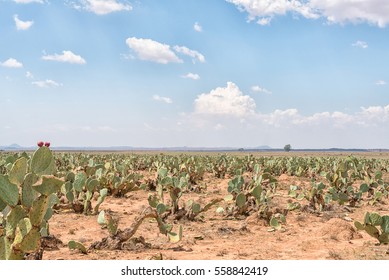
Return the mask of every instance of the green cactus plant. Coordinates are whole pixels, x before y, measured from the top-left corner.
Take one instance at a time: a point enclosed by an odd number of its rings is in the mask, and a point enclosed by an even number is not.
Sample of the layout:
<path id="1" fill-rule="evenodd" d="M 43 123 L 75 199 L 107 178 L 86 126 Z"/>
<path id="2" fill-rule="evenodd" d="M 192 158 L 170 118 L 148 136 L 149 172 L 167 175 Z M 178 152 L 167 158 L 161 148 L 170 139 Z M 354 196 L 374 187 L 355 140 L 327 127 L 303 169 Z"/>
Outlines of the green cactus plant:
<path id="1" fill-rule="evenodd" d="M 380 244 L 388 244 L 389 242 L 389 217 L 388 215 L 380 216 L 379 214 L 375 213 L 371 213 L 367 212 L 365 215 L 364 221 L 363 223 L 356 221 L 355 220 L 354 224 L 357 229 L 358 230 L 362 230 L 366 231 L 369 235 L 375 238 L 379 241 Z M 380 229 L 378 228 L 376 227 L 380 227 Z"/>
<path id="2" fill-rule="evenodd" d="M 192 200 L 190 200 L 188 201 L 184 210 L 186 211 L 186 216 L 188 220 L 192 221 L 199 215 L 207 211 L 213 206 L 222 201 L 223 201 L 223 198 L 218 198 L 214 199 L 202 207 L 201 206 L 200 204 L 195 202 Z"/>
<path id="3" fill-rule="evenodd" d="M 10 182 L 8 176 L 6 175 L 0 175 L 0 200 L 6 204 L 12 207 L 16 206 L 18 204 L 19 198 L 19 191 L 18 186 Z"/>
<path id="4" fill-rule="evenodd" d="M 73 172 L 67 172 L 65 178 L 66 181 L 61 188 L 61 192 L 66 198 L 75 212 L 80 213 L 87 215 L 91 214 L 96 215 L 98 214 L 100 205 L 102 204 L 105 198 L 108 194 L 108 188 L 101 188 L 101 184 L 98 178 L 101 175 L 96 175 L 96 173 L 100 173 L 103 167 L 96 168 L 96 166 L 89 166 L 87 172 L 81 171 L 75 173 Z M 92 198 L 97 198 L 96 206 L 92 207 Z"/>
<path id="5" fill-rule="evenodd" d="M 96 214 L 97 214 L 99 210 L 100 205 L 102 204 L 106 197 L 108 193 L 108 189 L 106 188 L 99 190 L 99 196 L 93 211 L 95 215 Z"/>
<path id="6" fill-rule="evenodd" d="M 282 228 L 282 224 L 285 224 L 286 222 L 286 217 L 282 214 L 278 213 L 274 215 L 270 218 L 269 224 L 271 227 L 271 229 L 269 231 L 281 230 Z"/>
<path id="7" fill-rule="evenodd" d="M 85 246 L 81 243 L 73 240 L 70 240 L 68 243 L 68 248 L 72 250 L 79 250 L 81 253 L 86 254 L 87 254 L 87 250 Z"/>
<path id="8" fill-rule="evenodd" d="M 10 159 L 11 166 L 7 175 L 0 175 L 0 205 L 2 216 L 1 225 L 4 229 L 0 235 L 0 259 L 24 259 L 27 255 L 40 251 L 40 241 L 41 237 L 48 233 L 48 221 L 52 215 L 52 207 L 57 203 L 56 196 L 64 181 L 52 175 L 54 172 L 54 159 L 52 153 L 48 147 L 41 147 L 35 151 L 29 161 L 26 154 L 19 158 Z"/>
<path id="9" fill-rule="evenodd" d="M 98 223 L 102 226 L 107 228 L 110 234 L 110 236 L 115 236 L 118 230 L 118 220 L 110 215 L 111 214 L 107 213 L 103 210 L 99 213 L 98 218 Z"/>

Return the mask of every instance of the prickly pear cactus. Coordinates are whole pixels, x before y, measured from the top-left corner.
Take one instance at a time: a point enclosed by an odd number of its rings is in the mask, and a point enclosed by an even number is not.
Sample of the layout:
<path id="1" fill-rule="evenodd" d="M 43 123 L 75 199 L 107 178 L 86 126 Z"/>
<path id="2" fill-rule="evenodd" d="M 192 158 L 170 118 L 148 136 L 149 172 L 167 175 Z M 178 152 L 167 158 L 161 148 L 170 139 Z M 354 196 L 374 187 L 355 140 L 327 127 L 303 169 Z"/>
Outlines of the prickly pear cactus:
<path id="1" fill-rule="evenodd" d="M 0 209 L 2 218 L 0 221 L 0 240 L 0 259 L 25 259 L 27 254 L 36 253 L 40 248 L 40 242 L 41 236 L 48 234 L 48 221 L 52 214 L 52 208 L 56 203 L 57 193 L 61 188 L 64 182 L 60 179 L 54 176 L 55 170 L 55 165 L 53 156 L 51 150 L 47 147 L 43 146 L 36 150 L 30 160 L 26 153 L 19 158 L 15 158 L 12 162 L 12 166 L 5 175 L 0 175 Z"/>
<path id="2" fill-rule="evenodd" d="M 385 215 L 386 216 L 380 216 L 379 214 L 375 213 L 371 213 L 367 212 L 365 215 L 364 222 L 362 223 L 355 221 L 354 224 L 358 231 L 359 230 L 364 230 L 371 236 L 375 238 L 379 241 L 380 244 L 388 244 L 389 242 L 389 216 Z M 380 226 L 381 230 L 378 228 Z"/>
<path id="3" fill-rule="evenodd" d="M 87 215 L 91 214 L 96 215 L 99 213 L 99 208 L 108 194 L 108 188 L 102 188 L 103 185 L 107 185 L 108 183 L 102 179 L 103 165 L 94 165 L 92 158 L 86 168 L 86 171 L 77 171 L 75 170 L 64 174 L 65 179 L 65 183 L 62 185 L 61 190 L 62 195 L 66 198 L 75 212 Z M 96 204 L 92 207 L 92 199 L 97 199 Z"/>

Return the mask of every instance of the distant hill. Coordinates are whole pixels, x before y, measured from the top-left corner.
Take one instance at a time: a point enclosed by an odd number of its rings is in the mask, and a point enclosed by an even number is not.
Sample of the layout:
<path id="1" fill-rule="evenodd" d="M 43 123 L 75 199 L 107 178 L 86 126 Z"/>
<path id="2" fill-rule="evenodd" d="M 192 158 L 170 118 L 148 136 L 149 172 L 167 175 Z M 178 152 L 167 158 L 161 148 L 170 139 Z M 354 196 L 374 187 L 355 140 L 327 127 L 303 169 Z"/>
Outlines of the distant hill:
<path id="1" fill-rule="evenodd" d="M 269 146 L 265 145 L 266 146 L 259 146 L 254 148 L 254 149 L 263 150 L 269 150 L 273 149 Z"/>
<path id="2" fill-rule="evenodd" d="M 266 146 L 248 147 L 237 148 L 235 147 L 188 147 L 184 146 L 180 147 L 139 147 L 125 146 L 103 147 L 55 147 L 51 147 L 52 150 L 59 151 L 176 151 L 180 152 L 193 151 L 213 151 L 217 152 L 240 151 L 252 152 L 259 151 L 285 151 L 281 148 L 273 148 L 269 146 L 265 145 Z M 356 148 L 352 149 L 334 148 L 328 149 L 292 149 L 292 151 L 320 152 L 389 152 L 389 149 L 360 149 Z M 23 147 L 17 144 L 13 144 L 8 146 L 0 146 L 0 150 L 7 151 L 27 151 L 34 150 L 38 147 Z"/>
<path id="3" fill-rule="evenodd" d="M 17 144 L 12 144 L 8 146 L 0 146 L 0 150 L 24 150 L 25 148 Z"/>

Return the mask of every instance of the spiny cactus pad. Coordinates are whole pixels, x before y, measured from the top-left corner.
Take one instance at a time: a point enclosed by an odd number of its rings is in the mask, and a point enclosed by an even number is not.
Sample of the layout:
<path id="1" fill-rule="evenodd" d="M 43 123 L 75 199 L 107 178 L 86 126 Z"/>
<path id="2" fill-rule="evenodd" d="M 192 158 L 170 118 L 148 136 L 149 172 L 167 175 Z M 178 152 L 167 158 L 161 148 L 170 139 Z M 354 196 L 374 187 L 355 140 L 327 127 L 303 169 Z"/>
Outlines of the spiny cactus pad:
<path id="1" fill-rule="evenodd" d="M 47 211 L 49 202 L 49 197 L 47 196 L 42 195 L 36 199 L 33 203 L 32 207 L 30 211 L 30 218 L 31 222 L 34 227 L 40 227 L 40 226 L 45 215 Z"/>
<path id="2" fill-rule="evenodd" d="M 68 247 L 73 250 L 77 249 L 84 254 L 87 254 L 87 250 L 83 244 L 79 242 L 72 240 L 68 242 Z"/>
<path id="3" fill-rule="evenodd" d="M 53 160 L 53 158 L 51 150 L 47 147 L 40 147 L 33 155 L 31 162 L 31 171 L 36 174 L 40 174 L 50 167 L 50 165 Z"/>
<path id="4" fill-rule="evenodd" d="M 79 192 L 81 192 L 82 191 L 87 179 L 87 176 L 85 172 L 80 172 L 76 174 L 75 179 L 73 185 L 74 189 Z"/>
<path id="5" fill-rule="evenodd" d="M 27 253 L 31 253 L 35 251 L 39 248 L 40 244 L 40 238 L 41 236 L 38 228 L 32 228 L 24 237 L 22 241 L 18 247 L 24 252 Z"/>
<path id="6" fill-rule="evenodd" d="M 57 193 L 61 188 L 61 187 L 64 183 L 64 181 L 63 180 L 51 175 L 44 175 L 41 180 L 32 186 L 34 190 L 42 194 L 47 196 L 53 193 Z"/>
<path id="7" fill-rule="evenodd" d="M 8 176 L 6 175 L 0 175 L 0 200 L 11 206 L 15 206 L 18 204 L 19 198 L 19 191 L 17 185 L 14 184 L 10 182 Z"/>
<path id="8" fill-rule="evenodd" d="M 9 181 L 14 184 L 19 186 L 23 183 L 25 175 L 27 171 L 28 166 L 27 159 L 23 157 L 21 158 L 20 158 L 13 164 L 12 168 L 9 173 Z"/>
<path id="9" fill-rule="evenodd" d="M 33 202 L 38 196 L 39 195 L 32 187 L 39 179 L 39 178 L 36 174 L 32 173 L 28 173 L 25 177 L 22 186 L 22 194 L 21 198 L 23 206 L 29 208 L 31 207 Z"/>
<path id="10" fill-rule="evenodd" d="M 27 217 L 27 213 L 23 208 L 22 206 L 18 205 L 11 210 L 6 217 L 6 224 L 5 228 L 6 232 L 6 236 L 11 239 L 14 237 L 16 228 L 20 220 L 26 217 Z"/>

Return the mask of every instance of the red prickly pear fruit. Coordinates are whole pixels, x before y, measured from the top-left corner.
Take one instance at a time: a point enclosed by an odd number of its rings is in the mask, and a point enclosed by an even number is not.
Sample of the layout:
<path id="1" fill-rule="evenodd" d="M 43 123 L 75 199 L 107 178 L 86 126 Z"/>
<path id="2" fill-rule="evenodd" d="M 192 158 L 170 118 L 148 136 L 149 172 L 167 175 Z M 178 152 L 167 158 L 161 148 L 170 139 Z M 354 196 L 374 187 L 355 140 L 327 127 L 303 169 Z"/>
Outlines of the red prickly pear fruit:
<path id="1" fill-rule="evenodd" d="M 47 147 L 50 147 L 50 142 L 46 142 L 43 144 Z"/>
<path id="2" fill-rule="evenodd" d="M 42 141 L 40 141 L 37 143 L 38 147 L 42 147 L 44 144 L 44 142 Z"/>

